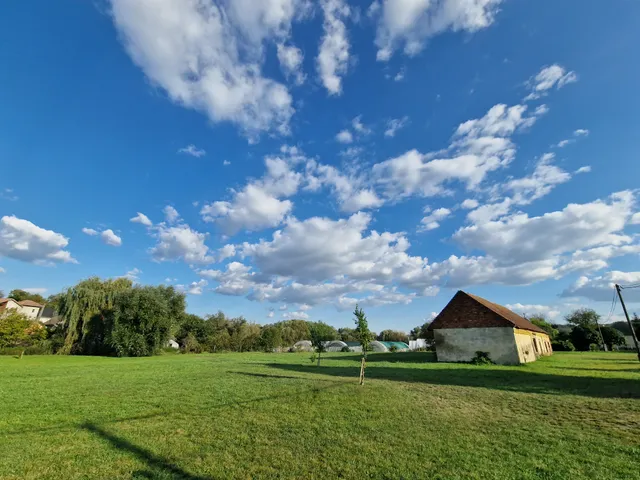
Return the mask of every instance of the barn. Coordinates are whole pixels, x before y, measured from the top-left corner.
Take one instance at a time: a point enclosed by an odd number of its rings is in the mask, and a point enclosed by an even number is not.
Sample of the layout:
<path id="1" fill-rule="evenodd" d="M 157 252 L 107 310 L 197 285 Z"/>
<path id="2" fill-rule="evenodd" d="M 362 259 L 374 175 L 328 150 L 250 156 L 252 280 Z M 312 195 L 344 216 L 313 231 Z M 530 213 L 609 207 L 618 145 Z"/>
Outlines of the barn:
<path id="1" fill-rule="evenodd" d="M 498 364 L 513 365 L 532 362 L 543 356 L 552 354 L 551 342 L 546 332 L 519 315 L 504 307 L 477 296 L 459 290 L 428 328 L 434 333 L 437 360 L 443 362 L 470 362 L 478 351 L 489 353 L 491 360 Z"/>

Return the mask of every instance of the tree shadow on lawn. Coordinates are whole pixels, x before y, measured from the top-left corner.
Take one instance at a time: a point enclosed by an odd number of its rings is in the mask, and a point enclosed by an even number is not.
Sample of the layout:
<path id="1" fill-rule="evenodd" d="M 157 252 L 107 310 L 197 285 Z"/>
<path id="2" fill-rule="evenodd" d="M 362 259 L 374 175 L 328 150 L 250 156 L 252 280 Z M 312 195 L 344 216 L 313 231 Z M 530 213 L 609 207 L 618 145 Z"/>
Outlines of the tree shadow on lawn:
<path id="1" fill-rule="evenodd" d="M 365 378 L 442 385 L 489 388 L 498 390 L 531 393 L 561 395 L 576 395 L 605 398 L 640 398 L 640 382 L 636 379 L 611 378 L 544 374 L 522 370 L 517 367 L 500 369 L 484 366 L 461 368 L 422 368 L 418 369 L 375 366 L 367 369 Z M 353 378 L 355 382 L 359 375 L 359 367 L 304 366 L 292 364 L 268 364 L 273 368 L 282 370 Z"/>
<path id="2" fill-rule="evenodd" d="M 212 477 L 199 476 L 190 474 L 173 463 L 162 457 L 158 456 L 147 450 L 134 444 L 127 440 L 110 433 L 94 423 L 86 422 L 81 427 L 107 441 L 115 448 L 130 453 L 148 465 L 151 470 L 134 472 L 133 478 L 172 479 L 195 480 L 212 480 Z"/>
<path id="3" fill-rule="evenodd" d="M 623 369 L 617 368 L 609 368 L 595 367 L 591 368 L 583 367 L 566 367 L 554 366 L 553 369 L 564 370 L 592 371 L 619 372 L 623 373 L 628 372 L 632 372 L 640 374 L 640 368 L 621 368 Z"/>
<path id="4" fill-rule="evenodd" d="M 437 359 L 434 352 L 390 352 L 388 353 L 368 353 L 367 358 L 367 363 L 387 362 L 392 363 L 435 363 Z M 361 354 L 355 355 L 340 355 L 332 356 L 329 353 L 326 357 L 323 355 L 323 360 L 340 360 L 353 361 L 360 364 L 362 356 Z"/>

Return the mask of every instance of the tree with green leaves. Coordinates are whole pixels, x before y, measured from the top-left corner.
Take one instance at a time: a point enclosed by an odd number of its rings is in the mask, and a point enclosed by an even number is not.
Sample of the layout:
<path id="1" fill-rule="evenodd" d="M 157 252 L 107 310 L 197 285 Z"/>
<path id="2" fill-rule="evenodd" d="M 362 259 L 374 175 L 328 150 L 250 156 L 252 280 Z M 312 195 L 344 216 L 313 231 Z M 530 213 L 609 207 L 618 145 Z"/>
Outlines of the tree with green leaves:
<path id="1" fill-rule="evenodd" d="M 613 346 L 622 346 L 626 344 L 626 341 L 622 333 L 616 329 L 610 326 L 601 326 L 601 332 L 604 342 L 607 346 L 609 350 L 613 350 Z"/>
<path id="2" fill-rule="evenodd" d="M 16 302 L 20 302 L 26 300 L 30 300 L 43 305 L 46 303 L 46 299 L 42 295 L 35 293 L 30 293 L 24 290 L 20 289 L 13 289 L 9 294 L 9 298 L 13 298 Z"/>
<path id="3" fill-rule="evenodd" d="M 571 325 L 578 326 L 586 327 L 591 326 L 596 326 L 601 317 L 595 310 L 591 309 L 584 308 L 575 310 L 569 314 L 565 318 L 566 322 Z"/>
<path id="4" fill-rule="evenodd" d="M 364 385 L 364 380 L 365 374 L 367 353 L 370 348 L 370 345 L 374 338 L 373 333 L 369 330 L 367 318 L 363 310 L 356 305 L 354 312 L 356 328 L 355 330 L 358 340 L 362 347 L 362 358 L 361 362 L 360 385 Z"/>
<path id="5" fill-rule="evenodd" d="M 409 336 L 413 339 L 424 339 L 433 338 L 433 333 L 428 330 L 428 328 L 432 322 L 428 321 L 421 325 L 414 327 L 411 331 Z"/>
<path id="6" fill-rule="evenodd" d="M 380 341 L 403 342 L 408 343 L 408 335 L 404 332 L 389 329 L 381 331 L 377 338 Z"/>
<path id="7" fill-rule="evenodd" d="M 23 314 L 14 309 L 10 309 L 0 314 L 0 348 L 9 347 L 27 347 L 37 342 L 45 339 L 47 335 L 46 329 L 38 322 L 31 320 Z"/>
<path id="8" fill-rule="evenodd" d="M 537 315 L 539 316 L 534 316 L 529 319 L 532 323 L 540 328 L 546 332 L 549 336 L 550 340 L 554 341 L 559 332 L 558 330 L 549 323 L 547 321 L 545 317 L 541 315 Z"/>
<path id="9" fill-rule="evenodd" d="M 325 343 L 337 339 L 337 332 L 335 328 L 323 322 L 314 322 L 310 324 L 310 336 L 312 345 L 316 353 L 318 354 L 317 359 L 317 366 L 320 366 L 321 355 L 325 350 Z"/>

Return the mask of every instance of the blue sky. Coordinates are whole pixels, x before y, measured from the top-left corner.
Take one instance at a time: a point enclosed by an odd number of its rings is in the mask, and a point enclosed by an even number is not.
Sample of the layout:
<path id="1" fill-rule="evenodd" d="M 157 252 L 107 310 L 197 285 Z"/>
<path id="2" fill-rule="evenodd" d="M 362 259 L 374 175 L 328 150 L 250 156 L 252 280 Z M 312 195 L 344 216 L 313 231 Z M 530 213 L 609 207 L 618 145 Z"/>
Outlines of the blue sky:
<path id="1" fill-rule="evenodd" d="M 129 276 L 141 283 L 170 283 L 188 292 L 189 311 L 202 314 L 221 310 L 261 323 L 301 317 L 349 326 L 354 302 L 364 305 L 373 328 L 410 329 L 440 310 L 459 287 L 509 306 L 521 313 L 543 313 L 556 320 L 576 306 L 593 306 L 607 318 L 614 284 L 640 282 L 638 198 L 640 102 L 637 92 L 640 3 L 618 0 L 614 9 L 584 8 L 584 2 L 568 0 L 552 6 L 526 0 L 387 0 L 383 2 L 278 0 L 116 0 L 95 2 L 10 2 L 0 19 L 0 163 L 0 289 L 26 288 L 50 294 L 89 276 Z"/>

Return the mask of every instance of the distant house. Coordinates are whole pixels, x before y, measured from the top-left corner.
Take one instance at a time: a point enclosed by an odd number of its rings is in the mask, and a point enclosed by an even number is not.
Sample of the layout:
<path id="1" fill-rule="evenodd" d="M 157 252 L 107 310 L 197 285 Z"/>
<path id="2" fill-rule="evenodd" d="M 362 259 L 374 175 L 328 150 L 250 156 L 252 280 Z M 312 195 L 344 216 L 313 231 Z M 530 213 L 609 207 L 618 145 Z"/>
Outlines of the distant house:
<path id="1" fill-rule="evenodd" d="M 169 341 L 168 339 L 167 346 L 169 348 L 178 349 L 181 347 L 175 339 L 170 339 Z"/>
<path id="2" fill-rule="evenodd" d="M 499 364 L 521 364 L 535 361 L 541 356 L 552 354 L 551 342 L 547 333 L 526 319 L 504 307 L 477 296 L 459 290 L 452 299 L 434 320 L 428 328 L 434 332 L 437 360 L 443 362 L 467 362 L 472 360 L 477 351 L 488 352 L 491 360 Z"/>
<path id="3" fill-rule="evenodd" d="M 14 309 L 28 317 L 30 320 L 38 320 L 45 306 L 43 305 L 31 300 L 25 300 L 18 302 L 11 298 L 0 299 L 0 313 L 6 310 Z"/>

